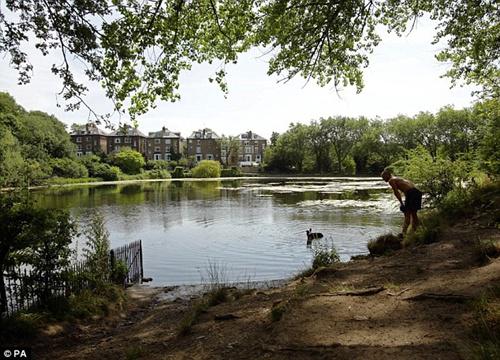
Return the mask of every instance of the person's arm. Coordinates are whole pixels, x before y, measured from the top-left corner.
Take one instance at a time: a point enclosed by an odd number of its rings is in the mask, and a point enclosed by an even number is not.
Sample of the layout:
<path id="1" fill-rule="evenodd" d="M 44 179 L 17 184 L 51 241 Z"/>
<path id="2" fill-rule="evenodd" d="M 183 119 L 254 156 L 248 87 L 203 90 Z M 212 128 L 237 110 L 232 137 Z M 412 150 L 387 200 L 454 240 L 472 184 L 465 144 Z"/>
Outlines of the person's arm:
<path id="1" fill-rule="evenodd" d="M 393 190 L 394 194 L 399 201 L 401 205 L 403 205 L 403 201 L 401 195 L 401 194 L 395 182 L 394 181 L 390 181 L 389 183 Z"/>

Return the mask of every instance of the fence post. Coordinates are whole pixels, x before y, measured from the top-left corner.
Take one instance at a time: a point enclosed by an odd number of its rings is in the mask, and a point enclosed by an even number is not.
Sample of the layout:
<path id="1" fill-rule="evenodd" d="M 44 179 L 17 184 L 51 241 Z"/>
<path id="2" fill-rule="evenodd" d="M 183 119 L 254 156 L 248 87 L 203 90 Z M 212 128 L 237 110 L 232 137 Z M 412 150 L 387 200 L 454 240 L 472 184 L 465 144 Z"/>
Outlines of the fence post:
<path id="1" fill-rule="evenodd" d="M 142 279 L 144 278 L 143 263 L 143 259 L 142 244 L 142 240 L 139 240 L 139 244 L 140 258 L 140 276 L 139 283 L 142 283 Z"/>
<path id="2" fill-rule="evenodd" d="M 115 270 L 116 261 L 115 257 L 115 253 L 113 249 L 111 249 L 109 254 L 110 256 L 110 260 L 111 274 L 113 274 Z"/>

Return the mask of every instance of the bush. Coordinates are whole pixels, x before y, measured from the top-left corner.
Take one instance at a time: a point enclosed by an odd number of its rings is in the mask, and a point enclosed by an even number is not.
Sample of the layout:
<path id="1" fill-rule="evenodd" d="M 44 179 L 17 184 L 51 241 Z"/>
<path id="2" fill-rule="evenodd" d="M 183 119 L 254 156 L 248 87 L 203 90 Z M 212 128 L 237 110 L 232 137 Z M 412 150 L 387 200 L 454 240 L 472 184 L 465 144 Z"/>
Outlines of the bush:
<path id="1" fill-rule="evenodd" d="M 119 168 L 115 166 L 111 166 L 108 164 L 103 164 L 101 163 L 96 166 L 94 170 L 94 176 L 97 177 L 101 178 L 106 181 L 115 181 L 119 179 L 120 173 L 121 173 Z"/>
<path id="2" fill-rule="evenodd" d="M 390 233 L 388 234 L 382 235 L 376 238 L 369 241 L 367 245 L 369 251 L 371 255 L 376 256 L 383 255 L 402 248 L 402 239 Z"/>
<path id="3" fill-rule="evenodd" d="M 143 158 L 142 154 L 136 151 L 129 148 L 122 148 L 119 152 L 112 155 L 111 159 L 113 163 L 121 169 L 124 173 L 129 174 L 136 174 L 140 173 L 145 164 L 144 158 Z"/>
<path id="4" fill-rule="evenodd" d="M 144 168 L 146 170 L 168 170 L 169 166 L 169 164 L 167 161 L 163 160 L 148 160 L 145 165 Z"/>
<path id="5" fill-rule="evenodd" d="M 147 172 L 147 177 L 150 179 L 170 179 L 171 177 L 170 173 L 166 170 L 162 169 L 154 169 Z"/>
<path id="6" fill-rule="evenodd" d="M 419 227 L 413 232 L 407 234 L 402 244 L 406 247 L 413 245 L 417 245 L 430 244 L 438 241 L 439 236 L 441 232 L 441 227 L 439 218 L 436 214 L 435 216 L 429 216 L 423 219 Z"/>
<path id="7" fill-rule="evenodd" d="M 112 282 L 118 285 L 124 285 L 128 274 L 128 268 L 126 264 L 121 260 L 117 260 L 113 265 L 112 271 L 111 274 L 111 278 Z"/>
<path id="8" fill-rule="evenodd" d="M 312 263 L 312 268 L 317 269 L 321 267 L 327 267 L 332 265 L 340 261 L 337 251 L 333 246 L 329 248 L 321 246 L 314 250 L 314 255 Z"/>
<path id="9" fill-rule="evenodd" d="M 221 177 L 238 177 L 242 175 L 240 169 L 236 167 L 232 167 L 229 169 L 222 169 L 221 172 Z"/>
<path id="10" fill-rule="evenodd" d="M 184 168 L 180 166 L 176 166 L 174 170 L 172 174 L 171 173 L 172 178 L 183 178 L 184 176 Z"/>
<path id="11" fill-rule="evenodd" d="M 52 167 L 52 176 L 62 177 L 69 178 L 84 178 L 88 177 L 89 173 L 87 169 L 84 165 L 73 160 L 68 158 L 64 158 L 60 159 L 54 159 L 49 163 Z"/>
<path id="12" fill-rule="evenodd" d="M 195 178 L 216 178 L 221 176 L 221 166 L 218 161 L 210 160 L 202 160 L 197 166 L 192 169 L 192 176 Z"/>

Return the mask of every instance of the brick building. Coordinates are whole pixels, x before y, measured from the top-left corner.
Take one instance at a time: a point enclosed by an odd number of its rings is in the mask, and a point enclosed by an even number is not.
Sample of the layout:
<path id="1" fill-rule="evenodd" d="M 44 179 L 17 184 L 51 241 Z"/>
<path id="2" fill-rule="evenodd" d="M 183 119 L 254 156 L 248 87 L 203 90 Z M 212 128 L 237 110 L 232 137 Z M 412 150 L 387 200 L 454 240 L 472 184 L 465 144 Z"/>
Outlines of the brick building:
<path id="1" fill-rule="evenodd" d="M 108 153 L 116 152 L 124 147 L 128 147 L 139 152 L 146 157 L 146 153 L 147 141 L 146 135 L 141 132 L 137 129 L 130 126 L 123 126 L 123 127 L 109 134 L 107 138 Z"/>
<path id="2" fill-rule="evenodd" d="M 240 150 L 239 155 L 240 165 L 249 165 L 252 163 L 259 163 L 263 161 L 264 155 L 265 150 L 267 146 L 267 139 L 251 131 L 246 132 L 241 134 L 238 137 L 240 141 Z"/>
<path id="3" fill-rule="evenodd" d="M 220 161 L 220 145 L 219 141 L 220 137 L 214 132 L 210 128 L 205 128 L 193 132 L 187 139 L 187 156 L 193 156 L 196 161 L 207 160 L 215 160 Z"/>
<path id="4" fill-rule="evenodd" d="M 95 123 L 90 123 L 83 125 L 73 125 L 72 130 L 70 134 L 71 140 L 76 144 L 77 148 L 77 156 L 87 155 L 94 154 L 102 153 L 107 154 L 108 152 L 107 138 L 108 134 L 102 130 L 98 128 Z"/>
<path id="5" fill-rule="evenodd" d="M 149 132 L 147 140 L 147 149 L 146 156 L 148 160 L 177 160 L 181 157 L 183 149 L 181 145 L 182 139 L 180 132 L 173 132 L 164 127 L 160 131 L 154 132 Z"/>

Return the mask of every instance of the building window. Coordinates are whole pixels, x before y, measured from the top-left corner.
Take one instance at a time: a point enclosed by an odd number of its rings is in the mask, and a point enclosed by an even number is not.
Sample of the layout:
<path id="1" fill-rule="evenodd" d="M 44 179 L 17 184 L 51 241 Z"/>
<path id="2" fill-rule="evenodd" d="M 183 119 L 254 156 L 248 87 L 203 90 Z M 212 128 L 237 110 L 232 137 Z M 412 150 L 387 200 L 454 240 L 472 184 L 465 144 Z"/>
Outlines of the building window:
<path id="1" fill-rule="evenodd" d="M 120 146 L 116 145 L 114 148 L 115 151 L 119 151 L 120 150 Z"/>
<path id="2" fill-rule="evenodd" d="M 161 154 L 154 154 L 154 160 L 161 160 Z"/>
<path id="3" fill-rule="evenodd" d="M 83 155 L 84 154 L 80 151 L 77 151 L 76 155 L 79 157 Z"/>
<path id="4" fill-rule="evenodd" d="M 197 146 L 196 149 L 196 153 L 201 153 L 201 146 Z"/>
<path id="5" fill-rule="evenodd" d="M 154 150 L 155 152 L 159 152 L 160 151 L 160 147 L 155 147 Z"/>
<path id="6" fill-rule="evenodd" d="M 77 137 L 76 140 L 77 144 L 78 143 L 82 142 L 82 138 L 81 137 Z"/>
<path id="7" fill-rule="evenodd" d="M 213 160 L 213 155 L 211 154 L 207 154 L 206 158 L 209 160 Z"/>
<path id="8" fill-rule="evenodd" d="M 170 145 L 171 143 L 171 139 L 165 139 L 165 144 Z"/>
<path id="9" fill-rule="evenodd" d="M 262 145 L 262 150 L 265 150 L 266 145 L 264 142 Z"/>
<path id="10" fill-rule="evenodd" d="M 196 161 L 201 161 L 202 160 L 202 156 L 203 155 L 199 154 L 197 155 L 196 156 Z"/>
<path id="11" fill-rule="evenodd" d="M 259 162 L 261 161 L 261 155 L 256 155 L 256 161 Z"/>
<path id="12" fill-rule="evenodd" d="M 171 147 L 170 146 L 166 146 L 165 152 L 168 153 L 172 152 L 171 151 Z"/>
<path id="13" fill-rule="evenodd" d="M 85 139 L 87 143 L 88 142 L 92 140 L 91 139 L 90 137 L 86 137 Z"/>
<path id="14" fill-rule="evenodd" d="M 171 161 L 171 154 L 165 154 L 165 160 L 170 161 Z"/>
<path id="15" fill-rule="evenodd" d="M 115 138 L 115 144 L 117 144 L 121 143 L 121 139 L 119 138 Z"/>
<path id="16" fill-rule="evenodd" d="M 249 141 L 245 141 L 244 144 L 244 145 L 248 145 L 251 143 Z"/>
<path id="17" fill-rule="evenodd" d="M 131 141 L 132 140 L 128 137 L 124 139 L 124 143 L 130 143 Z"/>
<path id="18" fill-rule="evenodd" d="M 91 144 L 87 144 L 86 147 L 87 150 L 91 150 L 92 149 L 92 145 Z"/>
<path id="19" fill-rule="evenodd" d="M 77 145 L 77 149 L 81 151 L 83 149 L 82 145 Z"/>
<path id="20" fill-rule="evenodd" d="M 94 145 L 97 146 L 97 140 L 94 140 Z"/>
<path id="21" fill-rule="evenodd" d="M 137 147 L 137 141 L 134 140 L 133 145 L 135 147 Z"/>
<path id="22" fill-rule="evenodd" d="M 252 147 L 250 146 L 245 146 L 245 153 L 252 153 Z"/>
<path id="23" fill-rule="evenodd" d="M 160 139 L 154 139 L 155 144 L 160 144 Z"/>

